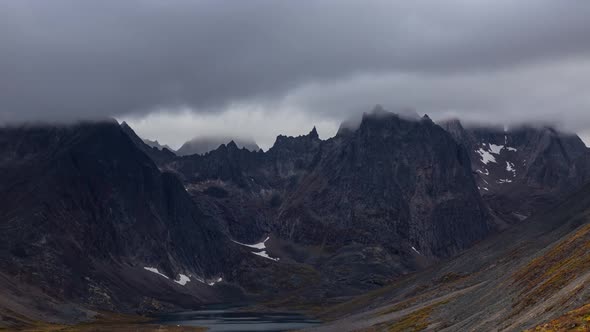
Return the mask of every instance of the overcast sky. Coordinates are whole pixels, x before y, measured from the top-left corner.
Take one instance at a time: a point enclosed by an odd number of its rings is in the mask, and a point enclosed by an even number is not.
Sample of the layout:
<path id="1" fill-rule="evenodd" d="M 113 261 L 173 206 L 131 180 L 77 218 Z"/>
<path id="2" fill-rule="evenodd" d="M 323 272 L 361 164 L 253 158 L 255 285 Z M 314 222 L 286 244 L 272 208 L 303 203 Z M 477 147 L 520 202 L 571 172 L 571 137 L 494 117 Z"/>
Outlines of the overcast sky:
<path id="1" fill-rule="evenodd" d="M 267 149 L 279 133 L 294 135 L 307 133 L 315 124 L 324 139 L 334 134 L 340 122 L 379 103 L 391 109 L 412 108 L 435 119 L 455 116 L 465 120 L 506 124 L 533 121 L 556 122 L 560 127 L 586 135 L 590 128 L 590 0 L 414 0 L 410 1 L 282 0 L 99 0 L 1 0 L 0 5 L 0 122 L 59 121 L 112 117 L 129 122 L 142 136 L 178 147 L 183 141 L 198 135 L 250 136 Z"/>

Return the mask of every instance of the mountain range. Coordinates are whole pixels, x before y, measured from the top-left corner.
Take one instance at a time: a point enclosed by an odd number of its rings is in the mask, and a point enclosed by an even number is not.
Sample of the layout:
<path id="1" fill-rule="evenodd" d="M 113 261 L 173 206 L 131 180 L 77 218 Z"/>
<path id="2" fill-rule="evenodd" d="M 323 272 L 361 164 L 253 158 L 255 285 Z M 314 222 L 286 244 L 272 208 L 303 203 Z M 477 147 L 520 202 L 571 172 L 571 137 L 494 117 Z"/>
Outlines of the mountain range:
<path id="1" fill-rule="evenodd" d="M 315 127 L 306 135 L 295 137 L 279 136 L 267 152 L 231 141 L 203 154 L 193 146 L 184 155 L 142 140 L 129 125 L 114 120 L 63 126 L 33 125 L 0 128 L 0 237 L 0 326 L 19 329 L 40 321 L 71 323 L 89 320 L 100 311 L 143 315 L 195 307 L 204 303 L 250 301 L 288 308 L 302 308 L 328 322 L 317 329 L 340 330 L 424 330 L 520 330 L 544 323 L 559 324 L 584 308 L 590 295 L 584 288 L 590 268 L 586 261 L 590 164 L 590 151 L 576 135 L 541 126 L 507 128 L 465 126 L 457 120 L 435 123 L 427 116 L 411 118 L 384 111 L 381 107 L 364 114 L 358 126 L 343 126 L 333 138 L 321 141 Z"/>
<path id="2" fill-rule="evenodd" d="M 224 137 L 198 137 L 190 140 L 184 143 L 176 152 L 177 155 L 182 156 L 196 154 L 203 154 L 216 149 L 223 144 L 227 144 L 233 141 L 238 147 L 246 149 L 252 151 L 257 151 L 261 148 L 251 139 L 247 139 Z"/>

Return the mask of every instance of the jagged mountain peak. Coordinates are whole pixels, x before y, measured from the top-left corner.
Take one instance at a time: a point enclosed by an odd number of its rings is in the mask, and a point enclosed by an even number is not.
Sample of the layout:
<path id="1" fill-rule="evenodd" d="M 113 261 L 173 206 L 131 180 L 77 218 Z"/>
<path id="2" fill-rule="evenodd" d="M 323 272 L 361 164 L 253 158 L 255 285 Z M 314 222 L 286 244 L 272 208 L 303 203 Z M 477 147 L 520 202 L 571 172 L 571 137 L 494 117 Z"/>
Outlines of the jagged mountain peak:
<path id="1" fill-rule="evenodd" d="M 165 144 L 164 145 L 159 142 L 158 140 L 142 139 L 145 144 L 153 148 L 156 148 L 160 150 L 164 150 L 165 149 L 173 153 L 174 153 L 174 150 L 169 146 Z"/>
<path id="2" fill-rule="evenodd" d="M 238 148 L 244 148 L 250 151 L 254 151 L 255 152 L 260 150 L 260 148 L 253 139 L 232 137 L 216 136 L 200 136 L 192 139 L 184 143 L 176 152 L 178 156 L 186 156 L 196 154 L 201 155 L 217 149 L 222 145 L 228 145 L 232 142 Z"/>
<path id="3" fill-rule="evenodd" d="M 234 150 L 239 149 L 238 145 L 236 144 L 234 140 L 232 140 L 226 145 L 228 149 L 232 149 Z"/>
<path id="4" fill-rule="evenodd" d="M 426 115 L 424 117 L 412 118 L 404 116 L 401 116 L 397 113 L 387 111 L 383 111 L 377 114 L 369 113 L 365 113 L 359 126 L 356 131 L 342 131 L 340 135 L 345 136 L 355 132 L 361 135 L 378 136 L 402 136 L 407 134 L 417 128 L 437 128 L 443 130 L 437 125 Z"/>
<path id="5" fill-rule="evenodd" d="M 319 139 L 319 135 L 317 131 L 316 126 L 315 125 L 313 128 L 307 136 L 313 139 Z"/>
<path id="6" fill-rule="evenodd" d="M 284 147 L 294 147 L 301 144 L 305 145 L 311 143 L 315 144 L 322 141 L 320 140 L 316 127 L 314 126 L 312 130 L 308 134 L 304 135 L 294 136 L 278 135 L 273 145 L 270 150 L 279 148 Z"/>

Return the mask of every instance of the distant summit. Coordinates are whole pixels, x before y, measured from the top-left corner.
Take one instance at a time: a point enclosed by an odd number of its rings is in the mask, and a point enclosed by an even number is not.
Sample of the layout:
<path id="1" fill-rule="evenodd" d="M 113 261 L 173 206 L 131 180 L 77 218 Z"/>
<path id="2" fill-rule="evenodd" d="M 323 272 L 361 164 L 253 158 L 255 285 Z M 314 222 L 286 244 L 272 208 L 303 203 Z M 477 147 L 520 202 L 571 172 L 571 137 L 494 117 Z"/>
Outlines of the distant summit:
<path id="1" fill-rule="evenodd" d="M 216 149 L 221 145 L 232 142 L 239 148 L 244 148 L 250 151 L 257 151 L 261 148 L 251 139 L 238 138 L 224 137 L 197 137 L 185 143 L 176 151 L 177 155 L 183 156 L 197 154 L 203 154 Z"/>
<path id="2" fill-rule="evenodd" d="M 147 145 L 151 147 L 156 148 L 160 150 L 167 149 L 171 151 L 175 151 L 171 147 L 165 144 L 163 145 L 161 144 L 156 140 L 143 139 L 143 142 Z"/>

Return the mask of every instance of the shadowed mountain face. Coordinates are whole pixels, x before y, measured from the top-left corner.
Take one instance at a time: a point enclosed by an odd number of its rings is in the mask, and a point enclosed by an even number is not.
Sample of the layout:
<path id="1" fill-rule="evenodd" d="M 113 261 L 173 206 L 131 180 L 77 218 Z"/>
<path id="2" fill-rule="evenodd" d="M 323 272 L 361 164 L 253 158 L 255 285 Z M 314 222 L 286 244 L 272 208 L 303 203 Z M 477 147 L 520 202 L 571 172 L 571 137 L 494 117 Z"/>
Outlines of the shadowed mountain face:
<path id="1" fill-rule="evenodd" d="M 269 233 L 285 243 L 284 258 L 311 265 L 315 269 L 319 269 L 327 284 L 343 283 L 355 289 L 371 288 L 394 276 L 414 270 L 426 262 L 452 255 L 485 237 L 489 233 L 487 209 L 480 198 L 471 170 L 468 152 L 445 131 L 427 118 L 415 121 L 405 120 L 391 113 L 365 114 L 358 129 L 345 131 L 326 141 L 320 140 L 315 129 L 307 135 L 296 137 L 279 136 L 269 152 L 250 152 L 231 143 L 202 156 L 196 155 L 180 157 L 159 166 L 163 169 L 176 172 L 198 204 L 213 206 L 223 217 L 226 230 L 230 236 L 244 242 L 256 240 Z M 292 248 L 320 248 L 316 253 L 300 252 Z"/>
<path id="2" fill-rule="evenodd" d="M 278 226 L 282 233 L 299 241 L 342 245 L 348 243 L 378 244 L 394 251 L 406 251 L 413 247 L 423 255 L 438 257 L 448 256 L 482 238 L 487 233 L 486 214 L 471 175 L 467 153 L 443 130 L 428 119 L 417 121 L 404 120 L 392 114 L 376 117 L 366 114 L 358 130 L 348 135 L 339 136 L 321 146 L 321 150 L 309 171 L 283 205 Z"/>
<path id="3" fill-rule="evenodd" d="M 244 148 L 250 151 L 256 151 L 260 150 L 259 146 L 251 139 L 245 139 L 222 137 L 198 137 L 186 142 L 176 151 L 177 155 L 183 156 L 195 154 L 203 154 L 216 149 L 220 146 L 227 143 L 233 142 L 240 148 Z"/>
<path id="4" fill-rule="evenodd" d="M 152 160 L 138 148 L 115 121 L 60 127 L 27 127 L 3 128 L 0 133 L 0 217 L 2 221 L 0 236 L 0 268 L 3 274 L 2 285 L 23 283 L 38 286 L 41 292 L 59 301 L 95 305 L 101 309 L 122 310 L 150 310 L 171 303 L 175 305 L 210 301 L 219 297 L 203 281 L 229 277 L 232 268 L 240 259 L 235 247 L 219 229 L 219 221 L 196 206 L 175 175 L 160 172 Z M 182 280 L 181 273 L 192 280 L 183 287 L 173 280 Z M 155 268 L 169 279 L 149 271 L 145 267 Z"/>
<path id="5" fill-rule="evenodd" d="M 129 125 L 125 122 L 121 123 L 121 128 L 138 148 L 152 159 L 156 163 L 163 163 L 172 159 L 176 156 L 173 152 L 166 147 L 163 147 L 151 145 L 137 135 Z"/>
<path id="6" fill-rule="evenodd" d="M 469 151 L 479 190 L 492 209 L 505 221 L 513 222 L 531 215 L 536 210 L 579 188 L 590 179 L 590 151 L 577 135 L 566 134 L 549 127 L 522 127 L 506 130 L 498 128 L 463 128 L 460 121 L 448 121 L 442 125 Z"/>

